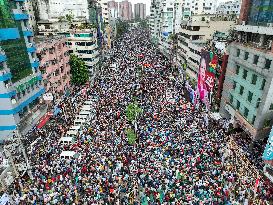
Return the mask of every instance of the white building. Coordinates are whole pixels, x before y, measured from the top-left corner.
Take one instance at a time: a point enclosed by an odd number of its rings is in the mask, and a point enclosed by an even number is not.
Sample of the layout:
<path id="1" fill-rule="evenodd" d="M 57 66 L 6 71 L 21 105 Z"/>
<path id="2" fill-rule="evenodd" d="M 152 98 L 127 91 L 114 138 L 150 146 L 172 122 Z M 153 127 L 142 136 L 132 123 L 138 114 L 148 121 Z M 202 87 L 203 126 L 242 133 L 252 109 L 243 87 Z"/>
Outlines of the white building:
<path id="1" fill-rule="evenodd" d="M 58 19 L 62 16 L 64 16 L 68 14 L 71 14 L 74 18 L 76 20 L 85 20 L 89 18 L 88 7 L 88 5 L 87 0 L 76 0 L 78 1 L 72 0 L 46 0 L 48 1 L 42 0 L 36 0 L 37 7 L 39 15 L 39 20 L 43 20 Z"/>
<path id="2" fill-rule="evenodd" d="M 37 29 L 37 25 L 35 15 L 35 11 L 31 0 L 27 0 L 24 2 L 25 6 L 25 10 L 28 11 L 29 17 L 29 22 L 28 20 L 29 26 L 36 34 Z"/>
<path id="3" fill-rule="evenodd" d="M 160 9 L 162 5 L 161 4 L 161 0 L 153 0 L 151 4 L 150 11 L 150 15 L 149 24 L 152 40 L 153 42 L 157 44 L 159 39 L 160 29 L 160 17 L 161 19 L 160 13 Z"/>
<path id="4" fill-rule="evenodd" d="M 105 23 L 109 23 L 109 13 L 108 4 L 108 0 L 98 0 L 99 5 L 100 3 L 102 14 L 103 22 Z"/>
<path id="5" fill-rule="evenodd" d="M 181 65 L 186 64 L 188 69 L 187 70 L 187 74 L 193 79 L 197 79 L 197 75 L 200 61 L 201 57 L 200 55 L 202 50 L 206 44 L 208 40 L 212 40 L 216 31 L 220 31 L 226 33 L 235 26 L 235 21 L 223 21 L 213 15 L 200 15 L 196 16 L 192 16 L 190 21 L 182 21 L 180 30 L 178 34 L 177 55 L 177 60 Z"/>
<path id="6" fill-rule="evenodd" d="M 241 7 L 241 1 L 239 0 L 233 0 L 235 1 L 230 1 L 224 2 L 219 5 L 216 10 L 216 13 L 222 15 L 229 15 L 236 14 L 234 15 L 239 16 Z"/>
<path id="7" fill-rule="evenodd" d="M 90 72 L 90 76 L 94 73 L 96 65 L 99 61 L 99 57 L 100 57 L 98 48 L 97 37 L 97 30 L 95 29 L 83 29 L 81 30 L 74 30 L 69 33 L 66 33 L 67 40 L 66 44 L 68 45 L 70 53 L 71 53 L 76 55 L 83 60 L 88 67 Z"/>
<path id="8" fill-rule="evenodd" d="M 183 18 L 186 18 L 193 15 L 208 14 L 214 14 L 216 13 L 216 9 L 218 4 L 218 0 L 184 0 L 183 5 L 184 10 L 183 13 Z"/>
<path id="9" fill-rule="evenodd" d="M 182 0 L 168 0 L 162 3 L 162 5 L 160 15 L 160 23 L 159 44 L 159 48 L 162 53 L 168 57 L 170 57 L 172 48 L 172 41 L 170 38 L 171 34 L 175 34 L 179 31 L 182 18 Z"/>

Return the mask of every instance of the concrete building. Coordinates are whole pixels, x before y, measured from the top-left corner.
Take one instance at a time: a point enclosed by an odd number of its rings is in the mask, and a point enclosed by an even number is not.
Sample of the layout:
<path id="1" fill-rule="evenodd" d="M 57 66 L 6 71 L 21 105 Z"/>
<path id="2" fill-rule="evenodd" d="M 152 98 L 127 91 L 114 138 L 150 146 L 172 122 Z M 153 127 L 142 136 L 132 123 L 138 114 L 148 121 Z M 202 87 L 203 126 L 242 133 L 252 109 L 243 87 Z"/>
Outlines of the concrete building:
<path id="1" fill-rule="evenodd" d="M 136 18 L 145 19 L 146 17 L 146 4 L 140 3 L 138 3 L 134 5 L 134 18 Z"/>
<path id="2" fill-rule="evenodd" d="M 116 2 L 113 0 L 112 1 L 108 1 L 108 5 L 109 15 L 112 17 L 117 19 L 119 14 L 118 13 L 118 2 Z"/>
<path id="3" fill-rule="evenodd" d="M 160 12 L 161 6 L 162 8 L 161 0 L 152 0 L 150 10 L 149 28 L 151 35 L 151 39 L 154 44 L 158 44 L 159 40 L 160 30 L 160 21 L 161 17 Z"/>
<path id="4" fill-rule="evenodd" d="M 83 29 L 81 30 L 74 30 L 69 33 L 65 33 L 67 40 L 66 44 L 67 44 L 69 48 L 69 52 L 76 55 L 83 60 L 88 67 L 90 72 L 90 76 L 92 76 L 95 71 L 97 63 L 99 62 L 100 56 L 98 44 L 97 39 L 97 30 L 95 29 Z"/>
<path id="5" fill-rule="evenodd" d="M 70 85 L 70 79 L 69 50 L 66 44 L 66 39 L 62 36 L 49 37 L 41 36 L 37 36 L 35 40 L 37 47 L 37 56 L 40 62 L 40 69 L 43 79 L 45 88 L 47 93 L 52 93 L 55 100 L 61 98 L 64 94 L 67 89 Z"/>
<path id="6" fill-rule="evenodd" d="M 81 20 L 86 21 L 89 17 L 87 0 L 68 1 L 66 0 L 35 0 L 36 8 L 36 15 L 37 21 L 44 20 L 49 20 L 53 19 L 58 20 L 60 17 L 68 15 L 72 15 L 73 16 L 75 20 Z"/>
<path id="7" fill-rule="evenodd" d="M 234 0 L 232 1 L 223 2 L 217 7 L 216 12 L 216 14 L 219 15 L 235 15 L 239 17 L 240 14 L 241 2 L 240 0 Z"/>
<path id="8" fill-rule="evenodd" d="M 37 31 L 37 25 L 35 13 L 35 9 L 33 5 L 33 1 L 29 0 L 27 0 L 24 3 L 24 7 L 22 8 L 27 10 L 25 11 L 28 11 L 29 17 L 29 25 L 33 32 L 36 33 Z"/>
<path id="9" fill-rule="evenodd" d="M 119 17 L 123 20 L 131 20 L 133 16 L 132 10 L 132 6 L 131 2 L 127 1 L 129 0 L 125 0 L 119 3 Z"/>
<path id="10" fill-rule="evenodd" d="M 192 16 L 190 21 L 184 21 L 181 23 L 181 27 L 178 34 L 177 53 L 177 60 L 181 65 L 186 64 L 187 68 L 186 73 L 193 79 L 197 79 L 198 72 L 199 68 L 199 63 L 201 58 L 200 54 L 202 49 L 206 46 L 208 41 L 213 39 L 215 32 L 220 31 L 226 33 L 235 26 L 235 21 L 223 21 L 214 15 L 196 15 Z"/>
<path id="11" fill-rule="evenodd" d="M 35 53 L 36 47 L 33 41 L 33 32 L 32 32 L 28 22 L 29 16 L 25 9 L 22 1 L 4 1 L 0 6 L 1 13 L 0 14 L 0 90 L 0 139 L 5 139 L 12 136 L 12 132 L 16 129 L 24 133 L 34 125 L 46 111 L 46 107 L 41 104 L 40 97 L 45 91 L 42 82 L 42 77 L 39 69 L 39 62 Z"/>
<path id="12" fill-rule="evenodd" d="M 179 31 L 182 18 L 182 0 L 166 0 L 168 1 L 161 2 L 161 7 L 160 5 L 159 11 L 157 15 L 160 15 L 160 19 L 159 23 L 160 27 L 160 31 L 158 35 L 159 48 L 162 53 L 167 57 L 168 57 L 169 59 L 172 54 L 173 44 L 172 46 L 172 41 L 170 38 L 171 34 L 175 34 Z"/>
<path id="13" fill-rule="evenodd" d="M 108 4 L 108 0 L 98 0 L 99 5 L 100 4 L 102 15 L 103 22 L 107 24 L 109 23 L 109 13 Z"/>
<path id="14" fill-rule="evenodd" d="M 255 140 L 268 136 L 268 134 L 273 123 L 273 49 L 272 45 L 273 37 L 272 16 L 273 12 L 271 9 L 261 10 L 256 10 L 257 6 L 266 6 L 268 2 L 266 1 L 262 1 L 250 4 L 248 0 L 243 0 L 240 15 L 240 19 L 241 25 L 235 26 L 237 40 L 229 46 L 229 59 L 227 69 L 227 73 L 223 89 L 223 96 L 221 100 L 221 113 L 225 118 L 230 118 L 234 125 L 242 128 Z"/>
<path id="15" fill-rule="evenodd" d="M 208 14 L 215 14 L 218 3 L 218 0 L 184 0 L 183 3 L 183 17 L 185 21 L 188 17 L 195 15 Z"/>

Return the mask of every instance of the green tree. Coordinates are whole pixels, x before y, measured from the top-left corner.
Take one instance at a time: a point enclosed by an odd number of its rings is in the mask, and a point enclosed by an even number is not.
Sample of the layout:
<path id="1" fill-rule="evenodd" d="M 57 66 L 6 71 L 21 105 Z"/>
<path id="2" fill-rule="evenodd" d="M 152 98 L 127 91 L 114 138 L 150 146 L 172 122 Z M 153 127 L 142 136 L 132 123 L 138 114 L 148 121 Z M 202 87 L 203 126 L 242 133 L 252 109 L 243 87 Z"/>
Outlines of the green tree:
<path id="1" fill-rule="evenodd" d="M 71 24 L 73 22 L 74 18 L 73 14 L 71 12 L 70 14 L 66 14 L 65 17 L 67 21 Z"/>
<path id="2" fill-rule="evenodd" d="M 76 85 L 82 85 L 86 83 L 89 79 L 89 73 L 88 69 L 83 60 L 79 59 L 77 56 L 73 55 L 71 55 L 70 58 L 70 64 L 72 79 L 71 77 L 71 82 Z"/>
<path id="3" fill-rule="evenodd" d="M 128 31 L 129 27 L 129 23 L 126 21 L 118 20 L 116 24 L 117 33 L 117 37 L 121 37 L 122 35 Z"/>
<path id="4" fill-rule="evenodd" d="M 131 122 L 136 121 L 137 118 L 143 111 L 138 105 L 135 101 L 134 103 L 131 103 L 127 106 L 126 111 L 126 116 L 128 121 Z"/>
<path id="5" fill-rule="evenodd" d="M 135 132 L 131 129 L 126 129 L 126 134 L 128 139 L 128 143 L 130 144 L 134 144 L 135 143 L 137 138 Z"/>

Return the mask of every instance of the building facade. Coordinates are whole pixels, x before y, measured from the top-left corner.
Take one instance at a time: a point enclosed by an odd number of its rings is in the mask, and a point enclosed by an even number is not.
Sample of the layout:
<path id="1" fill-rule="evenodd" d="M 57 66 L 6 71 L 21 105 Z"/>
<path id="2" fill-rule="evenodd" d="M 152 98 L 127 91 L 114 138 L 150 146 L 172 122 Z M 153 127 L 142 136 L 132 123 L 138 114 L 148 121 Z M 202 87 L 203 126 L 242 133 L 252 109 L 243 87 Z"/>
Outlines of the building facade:
<path id="1" fill-rule="evenodd" d="M 181 27 L 178 34 L 177 49 L 177 59 L 180 65 L 186 64 L 187 68 L 186 72 L 189 76 L 189 77 L 196 80 L 198 75 L 199 66 L 201 57 L 201 50 L 206 46 L 208 41 L 213 40 L 213 37 L 216 31 L 220 31 L 226 33 L 235 26 L 235 21 L 223 21 L 214 15 L 196 15 L 192 16 L 190 21 L 184 21 L 181 23 Z"/>
<path id="2" fill-rule="evenodd" d="M 253 11 L 253 7 L 257 6 L 254 1 L 253 4 L 249 4 L 249 1 L 243 1 L 240 14 L 240 22 L 243 24 L 235 26 L 237 40 L 229 46 L 229 52 L 230 54 L 227 69 L 227 74 L 224 85 L 223 92 L 223 96 L 221 102 L 221 114 L 227 118 L 231 119 L 235 126 L 239 126 L 243 129 L 255 140 L 268 136 L 269 130 L 273 123 L 273 54 L 272 44 L 273 36 L 273 27 L 267 24 L 273 23 L 272 19 L 270 20 L 264 16 L 254 18 L 252 13 Z M 259 1 L 259 5 L 263 3 L 265 1 Z"/>
<path id="3" fill-rule="evenodd" d="M 152 0 L 150 10 L 149 28 L 151 35 L 151 40 L 154 44 L 158 44 L 159 40 L 160 30 L 160 18 L 161 20 L 160 12 L 161 6 L 162 8 L 161 0 Z"/>
<path id="4" fill-rule="evenodd" d="M 112 1 L 108 1 L 108 5 L 109 15 L 112 17 L 117 19 L 119 14 L 118 13 L 118 2 L 116 2 L 113 0 Z"/>
<path id="5" fill-rule="evenodd" d="M 217 7 L 216 12 L 217 15 L 235 15 L 239 17 L 240 14 L 241 2 L 240 0 L 234 0 L 236 1 L 231 1 L 223 2 Z"/>
<path id="6" fill-rule="evenodd" d="M 0 46 L 1 50 L 0 55 L 0 96 L 1 100 L 0 107 L 0 139 L 6 139 L 12 135 L 13 130 L 17 129 L 22 132 L 25 132 L 32 127 L 33 124 L 38 121 L 45 110 L 45 107 L 41 104 L 40 97 L 45 91 L 42 82 L 42 77 L 39 68 L 39 62 L 35 53 L 36 47 L 33 41 L 33 33 L 28 22 L 29 18 L 27 11 L 23 9 L 24 6 L 22 1 L 3 1 L 0 5 L 1 12 L 0 15 Z"/>
<path id="7" fill-rule="evenodd" d="M 35 3 L 37 5 L 33 6 L 36 8 L 36 16 L 37 20 L 49 20 L 53 19 L 58 20 L 60 17 L 68 15 L 72 15 L 74 18 L 74 20 L 87 20 L 89 17 L 87 0 L 68 1 L 66 0 L 36 0 Z"/>
<path id="8" fill-rule="evenodd" d="M 99 49 L 97 39 L 97 33 L 96 29 L 84 29 L 82 30 L 73 30 L 73 34 L 72 32 L 68 33 L 65 34 L 67 38 L 67 40 L 66 44 L 68 45 L 70 54 L 72 54 L 76 55 L 83 60 L 88 67 L 88 68 L 90 72 L 90 76 L 92 76 L 96 69 L 96 65 L 98 64 L 100 57 Z"/>
<path id="9" fill-rule="evenodd" d="M 98 0 L 99 5 L 100 4 L 102 15 L 103 22 L 107 24 L 109 23 L 109 16 L 108 1 L 106 0 Z"/>
<path id="10" fill-rule="evenodd" d="M 208 14 L 215 14 L 218 1 L 216 0 L 184 0 L 183 3 L 183 16 L 184 20 L 185 20 L 191 16 L 195 15 Z"/>
<path id="11" fill-rule="evenodd" d="M 132 10 L 132 6 L 131 2 L 127 1 L 129 0 L 125 0 L 119 3 L 119 17 L 123 20 L 131 20 L 133 16 Z"/>
<path id="12" fill-rule="evenodd" d="M 134 18 L 136 18 L 145 19 L 146 17 L 146 4 L 140 3 L 138 3 L 134 5 Z"/>
<path id="13" fill-rule="evenodd" d="M 45 88 L 47 93 L 52 93 L 54 100 L 59 99 L 64 95 L 66 90 L 70 87 L 70 79 L 69 50 L 66 44 L 66 39 L 62 36 L 58 36 L 50 38 L 42 36 L 37 36 L 35 40 L 37 47 L 37 56 L 40 62 L 40 69 L 43 79 Z"/>

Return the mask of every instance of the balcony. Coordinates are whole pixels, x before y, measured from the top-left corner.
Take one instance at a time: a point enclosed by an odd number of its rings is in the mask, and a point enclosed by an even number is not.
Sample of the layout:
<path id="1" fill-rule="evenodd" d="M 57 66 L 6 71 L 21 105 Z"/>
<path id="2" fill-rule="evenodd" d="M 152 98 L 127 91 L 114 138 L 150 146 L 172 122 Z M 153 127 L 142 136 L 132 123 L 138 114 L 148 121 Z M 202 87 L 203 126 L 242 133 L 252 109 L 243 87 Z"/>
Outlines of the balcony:
<path id="1" fill-rule="evenodd" d="M 2 29 L 1 27 L 0 32 L 0 41 L 11 40 L 17 39 L 20 38 L 19 32 L 17 28 L 8 28 Z"/>
<path id="2" fill-rule="evenodd" d="M 28 30 L 24 31 L 23 30 L 23 35 L 27 37 L 32 37 L 34 35 L 32 31 Z"/>
<path id="3" fill-rule="evenodd" d="M 13 9 L 14 19 L 18 21 L 24 20 L 28 20 L 29 19 L 29 15 L 24 12 L 23 10 L 19 9 Z"/>
<path id="4" fill-rule="evenodd" d="M 35 62 L 31 63 L 32 68 L 38 69 L 37 68 L 39 67 L 40 63 L 39 61 L 33 61 Z"/>
<path id="5" fill-rule="evenodd" d="M 4 52 L 0 51 L 0 63 L 6 61 L 7 58 Z"/>
<path id="6" fill-rule="evenodd" d="M 12 77 L 11 73 L 5 73 L 1 72 L 0 79 L 0 81 L 3 81 L 10 80 Z"/>
<path id="7" fill-rule="evenodd" d="M 269 35 L 273 35 L 273 27 L 260 26 L 244 25 L 237 25 L 236 27 L 235 25 L 235 30 L 238 31 L 240 31 L 250 33 L 255 33 Z"/>

